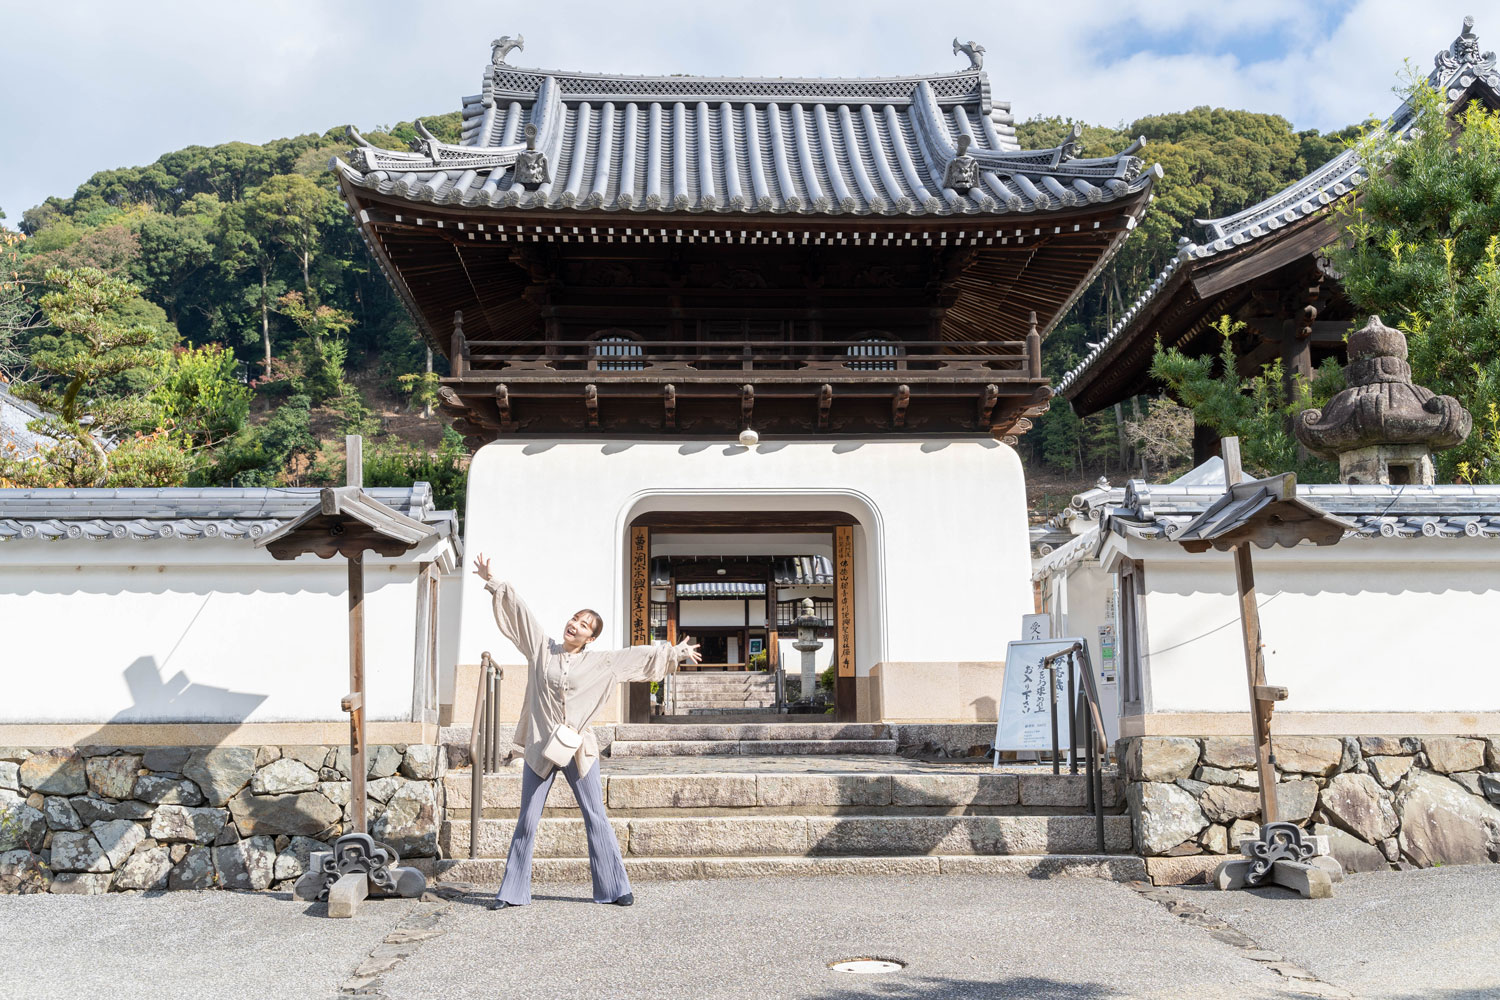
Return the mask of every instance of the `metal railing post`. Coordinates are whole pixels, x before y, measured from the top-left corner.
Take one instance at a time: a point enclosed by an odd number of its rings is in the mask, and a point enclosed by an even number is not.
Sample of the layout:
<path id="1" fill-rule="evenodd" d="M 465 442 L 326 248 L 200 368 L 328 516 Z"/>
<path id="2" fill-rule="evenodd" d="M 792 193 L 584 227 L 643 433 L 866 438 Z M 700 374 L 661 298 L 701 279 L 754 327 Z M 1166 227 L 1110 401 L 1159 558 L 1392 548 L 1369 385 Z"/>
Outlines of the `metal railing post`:
<path id="1" fill-rule="evenodd" d="M 503 675 L 496 666 L 490 653 L 486 650 L 482 653 L 469 746 L 471 772 L 469 858 L 476 858 L 483 808 L 483 780 L 485 772 L 499 767 L 496 757 L 500 681 Z"/>

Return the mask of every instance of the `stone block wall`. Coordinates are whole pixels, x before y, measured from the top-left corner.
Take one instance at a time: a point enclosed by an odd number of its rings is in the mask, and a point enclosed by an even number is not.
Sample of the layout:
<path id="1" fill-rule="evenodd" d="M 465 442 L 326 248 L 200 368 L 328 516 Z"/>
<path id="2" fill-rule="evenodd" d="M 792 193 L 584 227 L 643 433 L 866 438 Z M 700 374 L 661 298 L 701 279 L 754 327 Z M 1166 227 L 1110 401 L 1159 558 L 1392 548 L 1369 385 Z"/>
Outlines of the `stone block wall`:
<path id="1" fill-rule="evenodd" d="M 0 893 L 41 892 L 94 894 L 112 891 L 185 888 L 286 889 L 306 870 L 309 854 L 347 830 L 352 822 L 348 747 L 320 746 L 168 747 L 0 748 Z M 372 836 L 393 846 L 402 857 L 436 857 L 443 809 L 442 782 L 447 763 L 438 745 L 372 745 L 367 756 L 367 818 Z"/>
<path id="2" fill-rule="evenodd" d="M 1271 740 L 1277 771 L 1276 797 L 1281 819 L 1329 837 L 1333 852 L 1348 872 L 1500 861 L 1500 737 L 1283 737 Z M 1205 869 L 1214 856 L 1239 853 L 1238 844 L 1258 832 L 1259 796 L 1254 750 L 1249 738 L 1133 737 L 1117 742 L 1137 849 L 1147 858 L 1200 858 Z"/>

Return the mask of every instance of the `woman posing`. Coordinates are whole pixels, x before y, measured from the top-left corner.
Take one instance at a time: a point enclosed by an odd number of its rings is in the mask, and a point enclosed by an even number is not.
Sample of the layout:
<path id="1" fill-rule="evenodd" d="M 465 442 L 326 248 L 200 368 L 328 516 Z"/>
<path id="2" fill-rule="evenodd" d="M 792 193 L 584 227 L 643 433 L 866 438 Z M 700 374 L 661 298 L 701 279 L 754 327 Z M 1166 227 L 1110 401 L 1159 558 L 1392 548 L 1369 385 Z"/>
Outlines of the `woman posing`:
<path id="1" fill-rule="evenodd" d="M 500 632 L 515 645 L 528 663 L 527 691 L 513 742 L 525 749 L 520 807 L 501 886 L 491 909 L 529 904 L 533 848 L 544 804 L 557 770 L 561 769 L 582 811 L 588 845 L 595 902 L 631 906 L 633 898 L 616 839 L 604 811 L 598 765 L 599 749 L 590 724 L 620 682 L 659 681 L 682 661 L 699 662 L 698 646 L 686 643 L 637 646 L 615 651 L 586 650 L 602 631 L 603 620 L 595 610 L 580 610 L 565 624 L 560 643 L 549 638 L 541 624 L 508 583 L 492 578 L 487 559 L 477 556 L 474 571 L 493 595 L 493 609 Z"/>

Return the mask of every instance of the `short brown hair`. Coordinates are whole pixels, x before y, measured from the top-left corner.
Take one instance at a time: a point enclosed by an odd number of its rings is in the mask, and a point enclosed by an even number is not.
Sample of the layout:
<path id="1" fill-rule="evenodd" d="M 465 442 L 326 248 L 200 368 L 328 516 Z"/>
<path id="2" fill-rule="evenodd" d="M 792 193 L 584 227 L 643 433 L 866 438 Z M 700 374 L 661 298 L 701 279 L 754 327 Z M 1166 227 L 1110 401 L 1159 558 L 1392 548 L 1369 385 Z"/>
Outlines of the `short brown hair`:
<path id="1" fill-rule="evenodd" d="M 601 615 L 597 612 L 591 609 L 585 608 L 575 613 L 575 617 L 582 615 L 587 615 L 593 622 L 592 628 L 593 632 L 592 638 L 598 638 L 602 632 L 604 623 Z"/>

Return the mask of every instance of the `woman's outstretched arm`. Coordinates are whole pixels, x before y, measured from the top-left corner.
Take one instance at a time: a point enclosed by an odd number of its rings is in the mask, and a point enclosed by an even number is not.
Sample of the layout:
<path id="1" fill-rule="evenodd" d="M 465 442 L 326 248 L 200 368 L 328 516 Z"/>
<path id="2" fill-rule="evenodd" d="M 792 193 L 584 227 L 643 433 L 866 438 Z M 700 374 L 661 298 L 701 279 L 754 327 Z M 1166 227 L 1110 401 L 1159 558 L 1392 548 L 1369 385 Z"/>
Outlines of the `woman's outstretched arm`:
<path id="1" fill-rule="evenodd" d="M 545 657 L 547 642 L 546 632 L 539 620 L 520 597 L 510 583 L 495 579 L 490 573 L 488 561 L 480 554 L 475 560 L 475 574 L 485 581 L 484 586 L 492 595 L 493 612 L 501 634 L 511 641 L 530 663 L 535 664 Z"/>
<path id="2" fill-rule="evenodd" d="M 660 642 L 649 645 L 627 647 L 613 654 L 611 665 L 620 681 L 660 681 L 667 673 L 676 672 L 683 661 L 697 663 L 701 660 L 697 644 L 690 644 L 685 641 L 676 645 Z"/>

